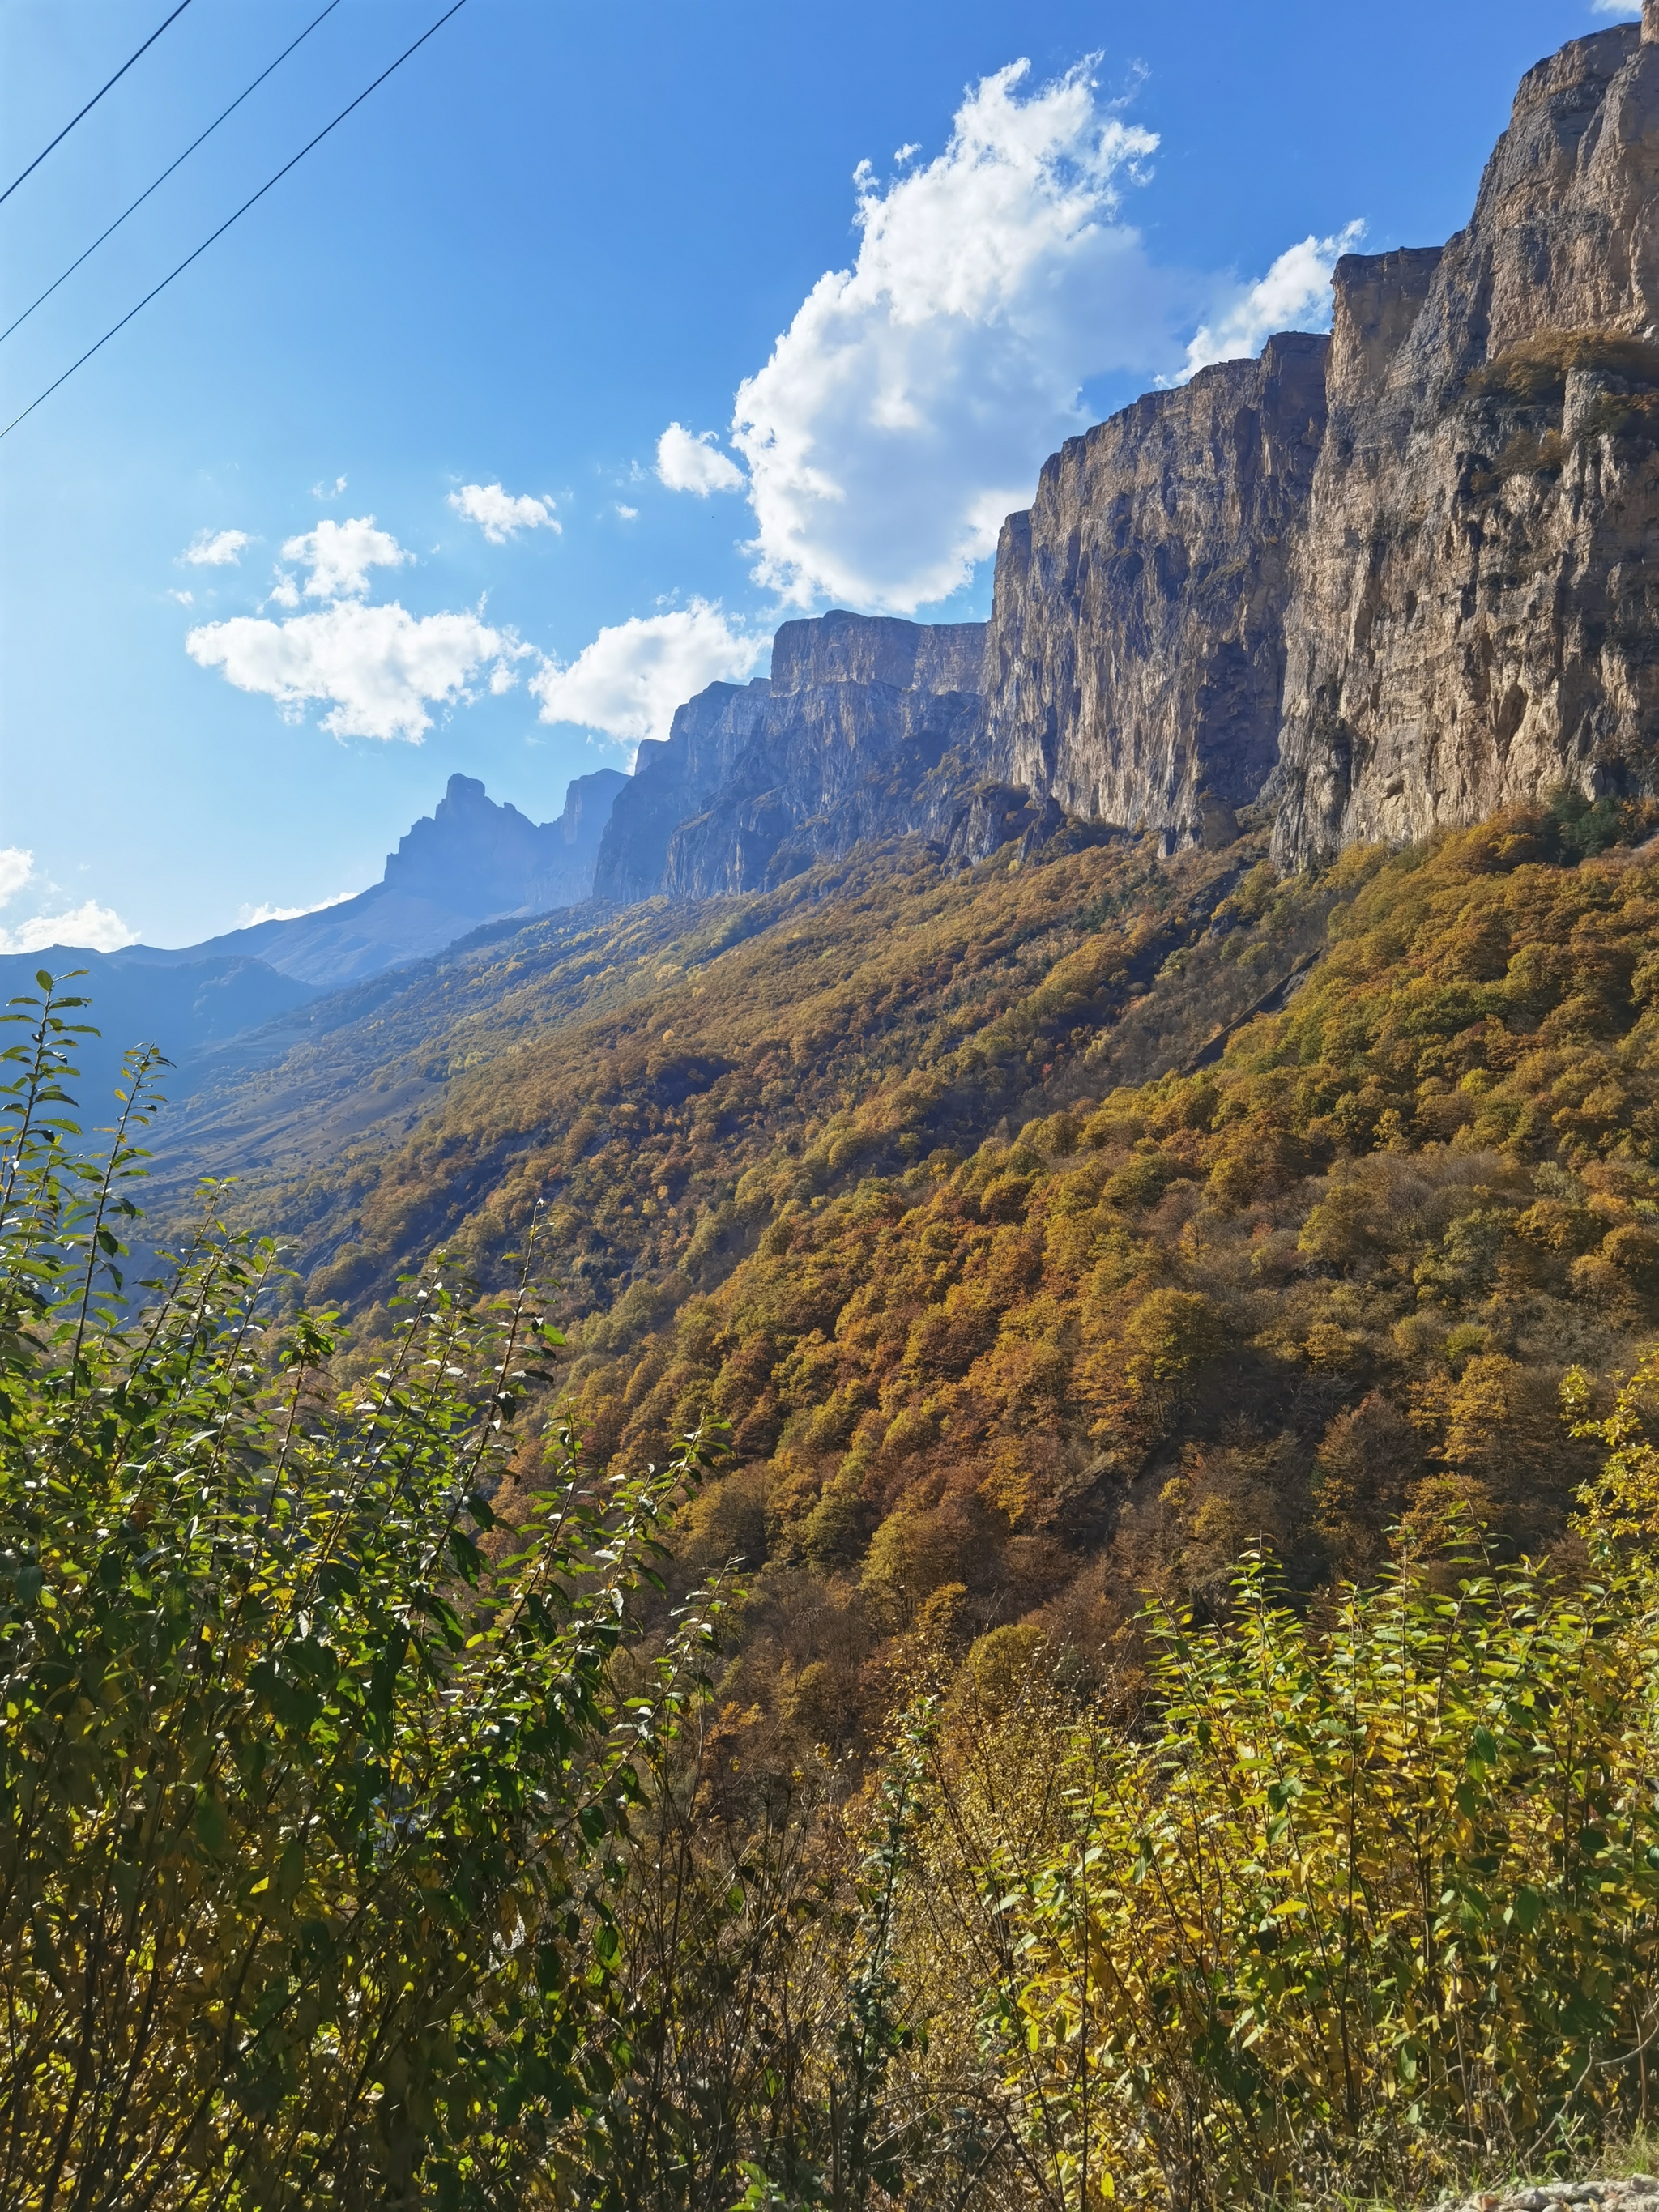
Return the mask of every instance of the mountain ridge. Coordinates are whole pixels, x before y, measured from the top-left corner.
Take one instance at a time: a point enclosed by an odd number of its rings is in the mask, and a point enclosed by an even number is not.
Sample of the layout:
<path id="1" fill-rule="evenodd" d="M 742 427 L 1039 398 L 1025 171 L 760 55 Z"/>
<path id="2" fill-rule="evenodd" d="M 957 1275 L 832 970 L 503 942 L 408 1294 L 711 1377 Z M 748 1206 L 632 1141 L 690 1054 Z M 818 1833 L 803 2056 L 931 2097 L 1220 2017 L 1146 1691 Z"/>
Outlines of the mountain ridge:
<path id="1" fill-rule="evenodd" d="M 1004 523 L 978 672 L 971 671 L 971 630 L 836 611 L 779 631 L 778 652 L 809 678 L 710 689 L 680 709 L 669 740 L 642 756 L 608 831 L 597 879 L 614 898 L 747 889 L 869 836 L 917 836 L 967 858 L 1079 821 L 1161 837 L 1168 849 L 1227 836 L 1241 807 L 1271 814 L 1279 866 L 1309 866 L 1354 842 L 1406 842 L 1571 787 L 1592 801 L 1647 793 L 1659 747 L 1659 583 L 1648 567 L 1659 495 L 1659 0 L 1643 19 L 1571 41 L 1523 77 L 1467 226 L 1445 245 L 1343 258 L 1335 267 L 1332 334 L 1279 333 L 1255 361 L 1222 362 L 1118 410 L 1046 462 L 1033 504 Z M 906 674 L 940 653 L 951 662 L 953 690 Z"/>
<path id="2" fill-rule="evenodd" d="M 561 816 L 538 826 L 509 803 L 490 801 L 483 781 L 453 773 L 433 815 L 418 818 L 388 856 L 381 881 L 350 898 L 299 915 L 271 918 L 175 951 L 137 944 L 112 957 L 128 965 L 172 966 L 216 957 L 255 957 L 279 973 L 321 990 L 363 981 L 387 967 L 429 956 L 486 921 L 515 912 L 544 910 L 580 902 L 590 895 L 594 856 L 615 791 L 626 781 L 620 771 L 605 769 L 571 781 Z"/>

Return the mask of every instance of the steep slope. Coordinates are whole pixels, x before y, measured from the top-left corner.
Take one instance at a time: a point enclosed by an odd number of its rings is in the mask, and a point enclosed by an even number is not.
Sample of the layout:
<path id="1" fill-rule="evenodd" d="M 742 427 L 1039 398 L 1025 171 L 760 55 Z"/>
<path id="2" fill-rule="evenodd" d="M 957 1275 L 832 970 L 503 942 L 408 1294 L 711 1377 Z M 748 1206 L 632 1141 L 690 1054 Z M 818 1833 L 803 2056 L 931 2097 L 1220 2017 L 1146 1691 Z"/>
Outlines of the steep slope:
<path id="1" fill-rule="evenodd" d="M 1440 254 L 1341 264 L 1331 357 L 1329 434 L 1314 483 L 1291 609 L 1277 851 L 1288 861 L 1370 837 L 1418 838 L 1439 823 L 1471 821 L 1565 780 L 1590 793 L 1645 788 L 1659 732 L 1659 585 L 1649 556 L 1659 507 L 1659 27 L 1651 3 L 1644 31 L 1625 25 L 1570 44 L 1522 81 L 1510 126 L 1488 165 L 1472 222 Z"/>
<path id="2" fill-rule="evenodd" d="M 1565 799 L 1406 852 L 1356 848 L 1327 872 L 1277 878 L 1255 832 L 1218 854 L 1050 843 L 954 873 L 909 847 L 821 866 L 771 892 L 495 928 L 424 970 L 313 1004 L 228 1055 L 243 1073 L 186 1105 L 181 1131 L 258 1107 L 276 1133 L 236 1199 L 242 1218 L 280 1225 L 315 1298 L 346 1301 L 371 1364 L 395 1276 L 438 1243 L 489 1278 L 543 1213 L 541 1264 L 563 1284 L 574 1350 L 566 1382 L 596 1453 L 633 1463 L 708 1409 L 732 1420 L 737 1464 L 692 1512 L 680 1570 L 690 1578 L 740 1550 L 752 1590 L 730 1693 L 796 1745 L 876 1729 L 915 1624 L 950 1640 L 1018 1621 L 1104 1662 L 1149 1586 L 1209 1604 L 1244 1543 L 1270 1540 L 1301 1584 L 1366 1569 L 1401 1513 L 1427 1536 L 1468 1509 L 1506 1545 L 1549 1546 L 1587 1462 L 1560 1426 L 1557 1391 L 1570 1363 L 1604 1377 L 1628 1368 L 1659 1321 L 1659 854 L 1648 814 Z"/>
<path id="3" fill-rule="evenodd" d="M 927 625 L 838 611 L 782 625 L 775 636 L 771 676 L 745 687 L 714 684 L 678 712 L 667 741 L 641 745 L 632 783 L 619 795 L 599 855 L 594 895 L 620 900 L 653 896 L 696 897 L 767 887 L 862 842 L 919 834 L 950 836 L 974 776 L 981 718 L 979 685 L 985 631 L 981 624 Z"/>
<path id="4" fill-rule="evenodd" d="M 1182 389 L 1152 394 L 1068 444 L 1044 466 L 1033 507 L 1004 524 L 986 652 L 986 763 L 1005 780 L 1053 798 L 1067 814 L 1166 832 L 1172 846 L 1225 833 L 1228 811 L 1256 799 L 1276 762 L 1291 568 L 1325 429 L 1325 340 L 1287 335 L 1270 339 L 1260 360 L 1206 368 Z"/>
<path id="5" fill-rule="evenodd" d="M 478 780 L 453 775 L 434 815 L 417 821 L 387 860 L 382 882 L 354 897 L 307 915 L 258 923 L 175 951 L 137 945 L 114 957 L 145 967 L 229 957 L 252 958 L 313 989 L 331 990 L 436 952 L 489 917 L 570 905 L 589 896 L 595 857 L 613 799 L 627 781 L 618 770 L 602 769 L 571 781 L 561 817 L 538 826 L 510 805 L 492 802 Z"/>
<path id="6" fill-rule="evenodd" d="M 1036 869 L 997 860 L 975 872 L 946 871 L 915 848 L 877 849 L 807 872 L 774 891 L 687 905 L 659 901 L 617 915 L 593 907 L 520 927 L 498 925 L 426 967 L 319 1000 L 232 1048 L 174 1124 L 158 1164 L 158 1195 L 176 1210 L 197 1173 L 240 1171 L 243 1215 L 282 1223 L 319 1291 L 362 1303 L 385 1296 L 398 1272 L 442 1237 L 489 1270 L 539 1194 L 553 1204 L 548 1262 L 587 1306 L 605 1305 L 632 1280 L 723 1265 L 741 1176 L 783 1146 L 828 1188 L 861 1160 L 903 1161 L 942 1143 L 977 1141 L 1034 1088 L 1060 1079 L 1177 947 L 1205 935 L 1211 909 L 1252 857 L 1250 848 L 1164 867 L 1152 851 L 1094 847 L 1067 852 L 1056 839 Z M 1206 1003 L 1166 1039 L 1136 1028 L 1139 1050 L 1181 1057 L 1212 1038 L 1218 1017 Z M 1267 973 L 1242 963 L 1230 1003 L 1239 1014 L 1287 969 L 1290 959 Z"/>
<path id="7" fill-rule="evenodd" d="M 1320 883 L 1254 870 L 1216 912 L 1226 932 L 1170 957 L 1151 995 L 1184 983 L 1196 962 L 1279 958 L 1318 898 L 1325 948 L 1284 1009 L 1245 1023 L 1213 1063 L 1111 1089 L 1045 1113 L 1041 1085 L 1025 1094 L 1036 1117 L 966 1152 L 942 1150 L 836 1190 L 785 1151 L 738 1182 L 731 1224 L 748 1249 L 723 1279 L 651 1301 L 643 1288 L 583 1328 L 569 1382 L 595 1449 L 629 1464 L 708 1408 L 733 1422 L 734 1471 L 695 1508 L 681 1565 L 688 1583 L 740 1552 L 750 1592 L 742 1655 L 726 1686 L 738 1752 L 787 1764 L 816 1740 L 844 1744 L 884 1725 L 896 1670 L 1015 1622 L 1092 1671 L 1134 1650 L 1130 1624 L 1149 1587 L 1204 1608 L 1221 1601 L 1240 1551 L 1269 1542 L 1300 1587 L 1370 1570 L 1400 1516 L 1428 1544 L 1466 1511 L 1485 1520 L 1499 1547 L 1548 1547 L 1594 1459 L 1563 1425 L 1559 1389 L 1575 1362 L 1597 1377 L 1628 1371 L 1659 1324 L 1659 852 L 1626 850 L 1571 866 L 1572 813 L 1514 817 L 1395 857 L 1355 849 Z"/>

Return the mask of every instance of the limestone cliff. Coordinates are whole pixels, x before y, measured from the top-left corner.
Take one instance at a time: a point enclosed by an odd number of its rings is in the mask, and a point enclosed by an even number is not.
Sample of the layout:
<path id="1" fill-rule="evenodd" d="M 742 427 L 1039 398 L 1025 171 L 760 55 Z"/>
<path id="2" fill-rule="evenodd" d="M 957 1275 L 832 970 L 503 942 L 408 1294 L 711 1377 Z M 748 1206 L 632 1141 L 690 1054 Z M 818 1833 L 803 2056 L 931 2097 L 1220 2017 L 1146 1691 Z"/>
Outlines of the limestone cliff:
<path id="1" fill-rule="evenodd" d="M 784 624 L 775 640 L 772 676 L 744 687 L 714 684 L 678 712 L 667 741 L 642 748 L 634 778 L 617 799 L 600 851 L 593 889 L 598 897 L 700 896 L 765 887 L 862 840 L 949 830 L 978 739 L 983 624 L 928 625 L 837 611 Z"/>
<path id="2" fill-rule="evenodd" d="M 1659 527 L 1659 0 L 1647 0 L 1645 20 L 1573 41 L 1524 78 L 1468 228 L 1444 246 L 1345 258 L 1337 267 L 1333 334 L 1274 337 L 1257 361 L 1224 362 L 1141 400 L 1066 445 L 1044 467 L 1032 507 L 1004 526 L 988 628 L 933 628 L 836 613 L 781 630 L 770 682 L 712 688 L 682 710 L 665 745 L 645 748 L 601 850 L 596 890 L 617 899 L 750 890 L 864 838 L 921 833 L 963 860 L 1080 821 L 1159 834 L 1166 847 L 1230 838 L 1240 805 L 1272 802 L 1278 860 L 1295 866 L 1354 840 L 1411 840 L 1571 782 L 1592 796 L 1659 783 L 1659 573 L 1647 550 Z"/>
<path id="3" fill-rule="evenodd" d="M 1659 517 L 1659 20 L 1652 0 L 1644 32 L 1626 25 L 1571 43 L 1522 80 L 1510 127 L 1488 164 L 1471 223 L 1439 253 L 1345 260 L 1338 268 L 1327 441 L 1316 471 L 1290 603 L 1276 853 L 1291 863 L 1359 839 L 1413 839 L 1570 781 L 1590 793 L 1639 787 L 1651 780 L 1659 726 L 1659 576 L 1648 556 Z"/>
<path id="4" fill-rule="evenodd" d="M 1271 339 L 1261 359 L 1206 368 L 1184 387 L 1152 394 L 1065 446 L 1044 467 L 1031 510 L 1009 518 L 1000 541 L 986 655 L 987 765 L 1008 780 L 1055 800 L 1066 813 L 1166 832 L 1171 843 L 1200 838 L 1206 819 L 1257 797 L 1277 758 L 1289 569 L 1307 505 L 1325 425 L 1324 338 L 1292 334 Z"/>
<path id="5" fill-rule="evenodd" d="M 599 844 L 592 887 L 594 896 L 623 904 L 649 898 L 661 890 L 670 840 L 680 821 L 702 813 L 726 784 L 740 757 L 763 724 L 769 691 L 768 680 L 761 678 L 745 687 L 722 683 L 712 684 L 676 711 L 667 740 L 644 740 L 639 746 L 633 775 L 617 793 Z"/>

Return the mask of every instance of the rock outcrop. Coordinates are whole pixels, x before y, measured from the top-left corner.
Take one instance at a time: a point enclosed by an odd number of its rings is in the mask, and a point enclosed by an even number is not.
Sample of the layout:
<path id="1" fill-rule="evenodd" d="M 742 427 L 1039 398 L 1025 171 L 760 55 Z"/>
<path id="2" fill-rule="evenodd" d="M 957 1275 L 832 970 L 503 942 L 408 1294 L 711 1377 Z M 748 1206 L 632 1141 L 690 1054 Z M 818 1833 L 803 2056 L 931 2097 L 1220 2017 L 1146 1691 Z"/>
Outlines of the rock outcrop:
<path id="1" fill-rule="evenodd" d="M 986 655 L 987 767 L 1057 803 L 1065 813 L 1166 834 L 1170 842 L 1191 843 L 1260 793 L 1277 759 L 1291 568 L 1325 429 L 1325 338 L 1296 334 L 1272 338 L 1261 358 L 1204 369 L 1184 387 L 1149 395 L 1066 445 L 1044 467 L 1032 509 L 1010 517 L 1001 536 Z"/>
<path id="2" fill-rule="evenodd" d="M 601 769 L 571 781 L 562 816 L 538 826 L 511 805 L 494 803 L 479 780 L 453 775 L 433 816 L 418 819 L 388 857 L 381 882 L 349 899 L 313 912 L 259 923 L 176 951 L 137 945 L 116 957 L 152 967 L 231 959 L 254 962 L 315 990 L 331 990 L 437 951 L 489 919 L 576 903 L 590 896 L 599 843 L 615 796 L 629 781 L 617 769 Z"/>
<path id="3" fill-rule="evenodd" d="M 1291 604 L 1275 851 L 1291 864 L 1358 840 L 1413 840 L 1443 824 L 1468 823 L 1565 781 L 1592 793 L 1642 788 L 1652 777 L 1659 735 L 1659 574 L 1650 556 L 1659 518 L 1659 15 L 1650 0 L 1646 21 L 1574 41 L 1528 74 L 1485 175 L 1472 222 L 1438 254 L 1392 255 L 1338 264 L 1328 432 L 1312 489 Z"/>
<path id="4" fill-rule="evenodd" d="M 979 686 L 985 626 L 975 623 L 931 626 L 838 611 L 782 625 L 775 641 L 772 674 L 745 687 L 714 684 L 677 713 L 668 740 L 641 749 L 634 779 L 617 799 L 600 850 L 593 888 L 598 897 L 702 896 L 770 886 L 866 839 L 946 833 L 976 772 L 981 710 Z"/>
<path id="5" fill-rule="evenodd" d="M 1573 41 L 1524 78 L 1468 228 L 1444 246 L 1345 258 L 1337 267 L 1333 334 L 1276 336 L 1257 361 L 1222 363 L 1138 402 L 1067 445 L 1045 465 L 1032 507 L 1004 526 L 982 655 L 975 625 L 938 629 L 834 614 L 781 630 L 770 683 L 714 687 L 683 709 L 665 744 L 646 748 L 601 849 L 597 889 L 616 899 L 740 890 L 769 884 L 861 838 L 921 833 L 962 860 L 1082 822 L 1159 834 L 1166 847 L 1231 838 L 1241 805 L 1271 803 L 1279 863 L 1298 866 L 1355 840 L 1413 840 L 1571 783 L 1593 798 L 1659 782 L 1659 0 L 1647 0 L 1644 21 Z"/>

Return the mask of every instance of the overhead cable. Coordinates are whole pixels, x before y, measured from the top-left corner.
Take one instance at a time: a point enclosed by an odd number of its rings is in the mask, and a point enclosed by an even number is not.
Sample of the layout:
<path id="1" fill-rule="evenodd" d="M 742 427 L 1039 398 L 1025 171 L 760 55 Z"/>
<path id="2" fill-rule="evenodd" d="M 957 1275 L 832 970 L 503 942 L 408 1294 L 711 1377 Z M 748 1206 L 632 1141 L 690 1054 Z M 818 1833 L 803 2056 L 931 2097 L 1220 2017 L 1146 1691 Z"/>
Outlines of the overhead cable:
<path id="1" fill-rule="evenodd" d="M 0 439 L 6 437 L 167 287 L 344 120 L 465 4 L 467 0 L 455 0 L 441 16 L 247 200 L 33 401 L 0 430 Z"/>
<path id="2" fill-rule="evenodd" d="M 191 3 L 191 0 L 180 0 L 180 3 L 70 121 L 0 195 L 0 203 L 3 203 L 134 64 L 149 48 Z"/>
<path id="3" fill-rule="evenodd" d="M 0 334 L 0 343 L 3 343 L 71 274 L 163 184 L 184 161 L 239 107 L 339 3 L 341 0 L 328 0 L 328 4 L 303 30 L 121 214 Z"/>

